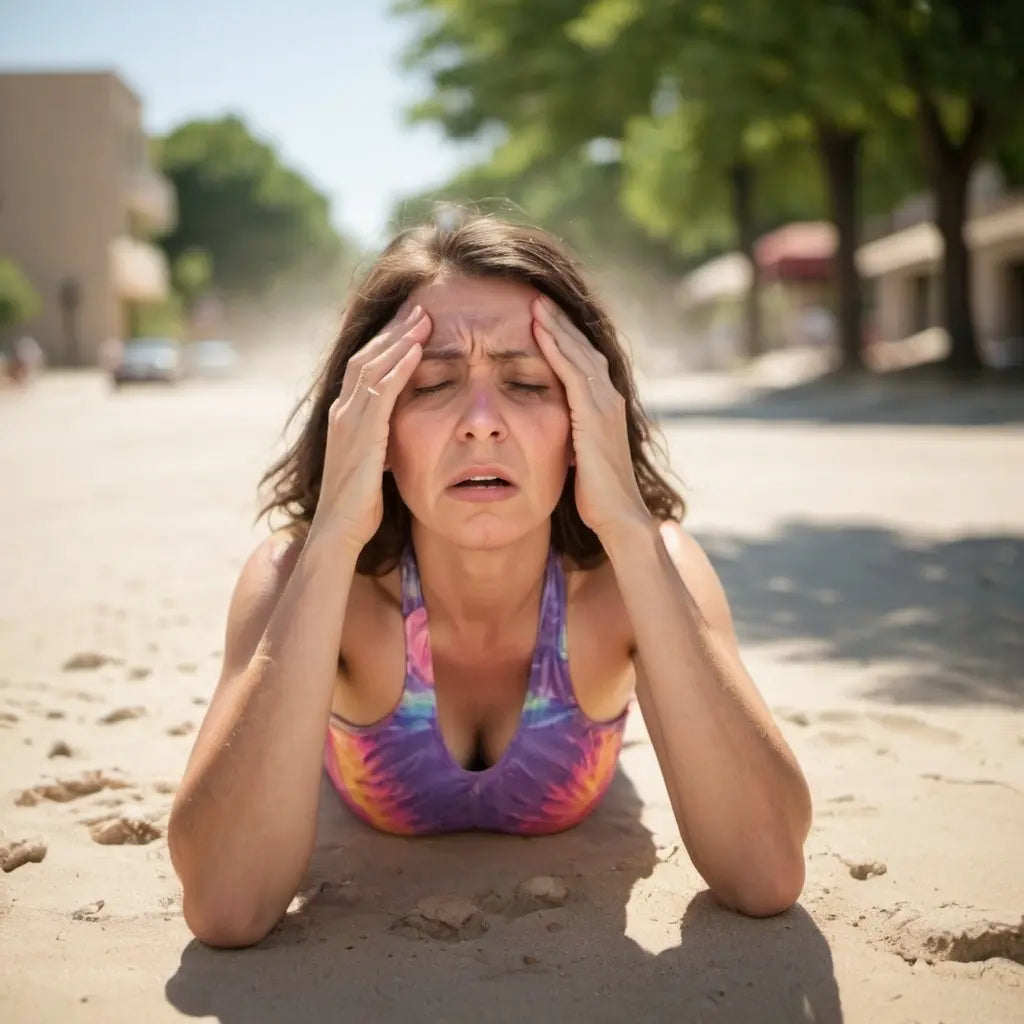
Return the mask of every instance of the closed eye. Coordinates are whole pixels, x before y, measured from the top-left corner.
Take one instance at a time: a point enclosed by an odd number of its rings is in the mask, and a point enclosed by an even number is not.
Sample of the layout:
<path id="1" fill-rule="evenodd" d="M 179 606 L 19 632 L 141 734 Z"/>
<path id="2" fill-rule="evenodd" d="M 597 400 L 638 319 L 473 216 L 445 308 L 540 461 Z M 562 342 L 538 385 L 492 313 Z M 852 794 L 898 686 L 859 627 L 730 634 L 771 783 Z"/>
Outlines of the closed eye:
<path id="1" fill-rule="evenodd" d="M 451 381 L 442 381 L 436 384 L 417 387 L 413 389 L 414 395 L 429 395 L 439 392 L 452 383 Z"/>
<path id="2" fill-rule="evenodd" d="M 510 389 L 533 394 L 539 394 L 548 390 L 548 385 L 512 381 L 507 383 Z M 413 394 L 419 396 L 435 394 L 452 385 L 453 381 L 442 381 L 435 384 L 420 386 L 413 389 Z"/>

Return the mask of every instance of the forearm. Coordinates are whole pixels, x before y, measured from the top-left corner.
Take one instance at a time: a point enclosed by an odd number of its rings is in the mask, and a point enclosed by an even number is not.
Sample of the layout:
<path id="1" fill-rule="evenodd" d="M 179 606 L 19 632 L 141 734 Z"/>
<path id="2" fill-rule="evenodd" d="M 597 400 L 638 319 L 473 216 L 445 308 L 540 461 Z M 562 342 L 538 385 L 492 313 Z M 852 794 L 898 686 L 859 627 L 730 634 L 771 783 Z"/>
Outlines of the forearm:
<path id="1" fill-rule="evenodd" d="M 354 569 L 354 558 L 339 560 L 338 548 L 311 535 L 271 616 L 256 653 L 220 703 L 212 705 L 198 737 L 175 802 L 168 835 L 172 859 L 183 884 L 186 917 L 236 921 L 235 930 L 246 930 L 239 921 L 269 928 L 286 907 L 304 870 L 313 846 L 324 741 L 346 607 Z"/>
<path id="2" fill-rule="evenodd" d="M 679 827 L 696 865 L 717 895 L 744 910 L 759 903 L 772 904 L 772 891 L 800 890 L 803 874 L 803 845 L 810 823 L 810 799 L 803 775 L 740 660 L 707 625 L 653 524 L 636 526 L 607 546 L 633 627 L 642 674 L 638 697 L 653 738 Z"/>

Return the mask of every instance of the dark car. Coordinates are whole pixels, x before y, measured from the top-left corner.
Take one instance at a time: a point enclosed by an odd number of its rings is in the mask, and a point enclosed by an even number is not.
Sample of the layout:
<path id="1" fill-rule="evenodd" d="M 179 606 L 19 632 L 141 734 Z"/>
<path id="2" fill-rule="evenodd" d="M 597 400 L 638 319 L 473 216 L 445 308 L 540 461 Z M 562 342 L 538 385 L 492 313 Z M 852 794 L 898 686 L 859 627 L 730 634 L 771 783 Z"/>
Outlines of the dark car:
<path id="1" fill-rule="evenodd" d="M 116 387 L 127 383 L 146 382 L 177 382 L 183 374 L 184 368 L 181 343 L 170 337 L 133 338 L 125 344 L 119 360 L 112 370 L 113 383 Z"/>

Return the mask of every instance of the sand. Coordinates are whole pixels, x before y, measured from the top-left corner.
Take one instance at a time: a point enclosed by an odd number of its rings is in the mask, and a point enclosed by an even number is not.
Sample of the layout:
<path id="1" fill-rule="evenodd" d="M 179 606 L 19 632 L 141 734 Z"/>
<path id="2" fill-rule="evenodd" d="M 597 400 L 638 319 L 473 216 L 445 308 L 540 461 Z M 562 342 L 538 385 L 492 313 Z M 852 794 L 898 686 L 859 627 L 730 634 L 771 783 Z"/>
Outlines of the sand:
<path id="1" fill-rule="evenodd" d="M 805 890 L 797 907 L 771 920 L 748 920 L 722 909 L 709 895 L 682 848 L 639 712 L 631 719 L 618 779 L 600 811 L 571 833 L 540 839 L 479 835 L 410 840 L 376 834 L 349 817 L 325 787 L 316 855 L 288 916 L 261 945 L 245 951 L 211 951 L 190 937 L 164 839 L 170 802 L 218 670 L 225 608 L 238 570 L 255 541 L 253 489 L 309 362 L 300 356 L 233 381 L 111 392 L 97 374 L 52 373 L 26 391 L 0 390 L 0 520 L 5 538 L 0 599 L 0 1017 L 5 1021 L 165 1021 L 185 1016 L 228 1021 L 394 1021 L 1007 1021 L 1024 1019 L 1024 421 L 1016 394 L 866 387 L 818 389 L 767 401 L 723 378 L 651 383 L 645 392 L 660 410 L 675 469 L 686 479 L 693 529 L 707 547 L 729 591 L 747 662 L 806 770 L 816 803 Z"/>

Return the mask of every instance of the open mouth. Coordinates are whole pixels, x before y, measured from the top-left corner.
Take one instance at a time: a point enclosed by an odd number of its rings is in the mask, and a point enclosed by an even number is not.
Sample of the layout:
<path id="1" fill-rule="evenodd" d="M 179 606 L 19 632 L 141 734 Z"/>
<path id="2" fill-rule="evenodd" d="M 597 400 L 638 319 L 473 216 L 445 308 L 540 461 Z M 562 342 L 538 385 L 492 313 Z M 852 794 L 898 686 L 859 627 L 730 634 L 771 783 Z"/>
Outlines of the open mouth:
<path id="1" fill-rule="evenodd" d="M 499 476 L 473 476 L 459 482 L 453 486 L 457 488 L 474 488 L 478 487 L 487 488 L 494 488 L 509 487 L 513 485 L 510 482 Z"/>

